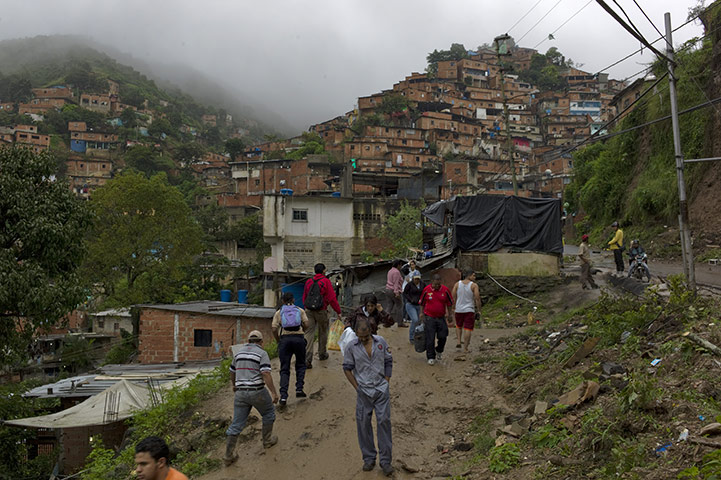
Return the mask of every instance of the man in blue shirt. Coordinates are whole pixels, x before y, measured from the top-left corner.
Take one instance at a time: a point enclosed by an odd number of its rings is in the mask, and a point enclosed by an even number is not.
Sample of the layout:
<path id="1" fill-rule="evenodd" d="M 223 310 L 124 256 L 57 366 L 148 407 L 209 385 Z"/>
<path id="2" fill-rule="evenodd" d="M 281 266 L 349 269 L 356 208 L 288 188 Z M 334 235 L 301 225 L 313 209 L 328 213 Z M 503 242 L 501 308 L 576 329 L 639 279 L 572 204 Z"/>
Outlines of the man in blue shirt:
<path id="1" fill-rule="evenodd" d="M 372 335 L 369 320 L 362 318 L 356 320 L 355 330 L 358 340 L 350 345 L 345 351 L 343 363 L 344 373 L 357 392 L 356 418 L 359 444 L 364 462 L 363 471 L 369 471 L 374 468 L 377 452 L 379 454 L 382 471 L 387 476 L 392 475 L 394 470 L 391 464 L 392 454 L 392 445 L 389 383 L 392 372 L 393 359 L 386 342 L 381 336 Z M 378 430 L 378 452 L 375 447 L 371 419 L 375 410 Z"/>

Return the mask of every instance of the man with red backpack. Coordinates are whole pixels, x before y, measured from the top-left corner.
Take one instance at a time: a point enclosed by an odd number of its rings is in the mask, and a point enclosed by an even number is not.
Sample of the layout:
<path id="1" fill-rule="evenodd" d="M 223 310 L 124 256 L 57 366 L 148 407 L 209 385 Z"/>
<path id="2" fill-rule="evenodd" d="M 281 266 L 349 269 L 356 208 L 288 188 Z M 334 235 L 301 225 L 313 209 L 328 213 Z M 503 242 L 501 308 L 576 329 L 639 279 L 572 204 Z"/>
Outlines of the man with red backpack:
<path id="1" fill-rule="evenodd" d="M 340 318 L 341 310 L 333 286 L 325 274 L 326 268 L 323 263 L 317 263 L 314 268 L 315 275 L 304 284 L 303 302 L 309 322 L 308 327 L 305 331 L 306 347 L 306 368 L 311 369 L 312 365 L 316 329 L 317 327 L 319 344 L 318 349 L 320 361 L 328 359 L 327 346 L 329 323 L 327 308 L 330 305 Z"/>
<path id="2" fill-rule="evenodd" d="M 279 404 L 282 408 L 287 404 L 290 375 L 290 366 L 293 355 L 295 357 L 296 387 L 296 398 L 305 398 L 304 385 L 304 380 L 306 368 L 306 341 L 304 337 L 304 330 L 308 325 L 308 319 L 304 310 L 294 305 L 294 295 L 290 292 L 285 292 L 282 297 L 283 304 L 276 312 L 272 321 L 272 329 L 273 335 L 278 343 L 278 354 L 280 362 L 280 399 Z"/>

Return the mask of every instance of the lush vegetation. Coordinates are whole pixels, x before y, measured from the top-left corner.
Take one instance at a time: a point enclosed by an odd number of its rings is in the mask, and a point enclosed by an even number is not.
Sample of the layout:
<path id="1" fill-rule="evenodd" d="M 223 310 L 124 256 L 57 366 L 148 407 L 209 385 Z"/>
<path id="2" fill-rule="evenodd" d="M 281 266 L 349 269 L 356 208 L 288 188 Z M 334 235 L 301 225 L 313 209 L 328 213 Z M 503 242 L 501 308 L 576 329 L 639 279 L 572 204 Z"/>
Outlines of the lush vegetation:
<path id="1" fill-rule="evenodd" d="M 560 90 L 566 87 L 566 82 L 562 75 L 563 72 L 574 65 L 573 61 L 564 57 L 555 47 L 551 47 L 545 54 L 533 54 L 529 69 L 518 72 L 521 79 L 528 82 L 544 91 L 553 90 Z"/>
<path id="2" fill-rule="evenodd" d="M 37 434 L 37 430 L 21 428 L 0 424 L 0 479 L 23 479 L 48 478 L 56 462 L 56 457 L 54 453 L 37 456 L 27 461 L 28 449 L 32 446 Z M 29 382 L 12 383 L 0 386 L 0 418 L 7 420 L 23 418 L 50 413 L 59 407 L 59 400 L 37 399 L 24 399 L 20 396 L 27 390 L 41 385 L 40 381 Z"/>
<path id="3" fill-rule="evenodd" d="M 68 312 L 85 300 L 86 293 L 77 272 L 85 253 L 84 233 L 91 219 L 85 205 L 74 196 L 64 181 L 54 179 L 55 163 L 49 154 L 36 155 L 24 148 L 0 148 L 0 233 L 0 271 L 2 275 L 0 288 L 0 365 L 17 365 L 26 358 L 29 341 L 37 331 L 54 326 Z"/>
<path id="4" fill-rule="evenodd" d="M 639 227 L 662 223 L 674 224 L 678 211 L 678 196 L 671 124 L 670 119 L 644 128 L 621 133 L 604 143 L 595 143 L 574 154 L 574 180 L 566 189 L 566 199 L 571 205 L 572 211 L 585 211 L 588 215 L 583 231 L 594 233 L 599 241 L 602 227 L 617 219 L 627 226 L 635 225 Z M 698 43 L 693 40 L 677 52 L 678 101 L 680 111 L 707 101 L 703 87 L 708 84 L 711 73 L 710 69 L 711 47 L 709 40 L 704 41 L 698 49 L 691 48 Z M 711 110 L 707 107 L 679 117 L 684 158 L 697 158 L 707 156 L 711 146 L 709 140 L 713 138 L 709 133 Z M 659 93 L 646 96 L 636 108 L 624 118 L 617 130 L 622 131 L 670 114 L 667 85 L 664 80 L 657 88 Z M 686 178 L 690 196 L 708 165 L 697 164 L 686 167 Z M 663 75 L 666 67 L 660 62 L 653 67 L 657 77 Z"/>
<path id="5" fill-rule="evenodd" d="M 396 213 L 387 217 L 386 221 L 380 236 L 386 238 L 393 246 L 388 250 L 381 253 L 384 258 L 401 257 L 406 257 L 409 252 L 409 247 L 418 248 L 422 247 L 421 212 L 424 206 L 413 206 L 409 202 L 404 200 Z"/>
<path id="6" fill-rule="evenodd" d="M 438 67 L 438 62 L 455 60 L 456 61 L 469 57 L 468 51 L 463 44 L 453 43 L 449 50 L 435 50 L 427 55 L 427 60 L 428 64 L 426 70 L 429 76 L 436 76 Z"/>

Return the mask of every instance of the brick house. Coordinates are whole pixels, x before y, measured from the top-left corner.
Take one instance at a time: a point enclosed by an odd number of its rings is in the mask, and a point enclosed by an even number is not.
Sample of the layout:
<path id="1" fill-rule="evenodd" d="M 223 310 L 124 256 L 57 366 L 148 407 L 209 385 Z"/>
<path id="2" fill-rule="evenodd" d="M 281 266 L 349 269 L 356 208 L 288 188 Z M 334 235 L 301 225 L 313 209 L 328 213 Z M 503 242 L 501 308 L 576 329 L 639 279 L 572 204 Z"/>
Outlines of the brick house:
<path id="1" fill-rule="evenodd" d="M 235 344 L 244 343 L 251 330 L 260 330 L 267 339 L 272 339 L 271 324 L 275 309 L 250 305 L 212 301 L 202 301 L 173 304 L 139 305 L 140 312 L 138 346 L 140 363 L 152 363 L 198 361 L 222 358 L 230 354 L 230 347 Z"/>
<path id="2" fill-rule="evenodd" d="M 105 113 L 110 112 L 111 108 L 111 99 L 109 94 L 81 94 L 80 99 L 80 106 L 89 110 Z"/>
<path id="3" fill-rule="evenodd" d="M 72 99 L 73 95 L 72 91 L 69 87 L 63 86 L 53 86 L 55 87 L 43 88 L 33 88 L 32 93 L 35 98 Z"/>
<path id="4" fill-rule="evenodd" d="M 27 145 L 36 153 L 49 149 L 50 144 L 50 136 L 46 135 L 41 135 L 37 133 L 37 126 L 32 126 L 18 125 L 15 129 L 15 142 L 21 144 Z"/>

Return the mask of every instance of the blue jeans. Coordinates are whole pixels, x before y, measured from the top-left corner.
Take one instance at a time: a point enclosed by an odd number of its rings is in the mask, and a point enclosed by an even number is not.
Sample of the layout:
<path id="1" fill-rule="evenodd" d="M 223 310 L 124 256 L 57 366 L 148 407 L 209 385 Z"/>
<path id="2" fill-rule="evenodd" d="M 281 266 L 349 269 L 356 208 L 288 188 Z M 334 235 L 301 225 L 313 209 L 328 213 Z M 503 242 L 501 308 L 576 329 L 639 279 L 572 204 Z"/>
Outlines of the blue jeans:
<path id="1" fill-rule="evenodd" d="M 230 436 L 238 435 L 242 432 L 246 425 L 248 416 L 252 407 L 255 407 L 261 415 L 263 424 L 273 424 L 275 417 L 275 409 L 270 394 L 266 388 L 254 391 L 242 390 L 236 390 L 234 398 L 234 412 L 233 421 L 225 433 Z"/>
<path id="2" fill-rule="evenodd" d="M 410 303 L 406 303 L 405 306 L 407 315 L 410 320 L 409 337 L 410 342 L 413 343 L 414 341 L 414 332 L 419 322 L 421 307 L 420 305 L 414 305 Z"/>

